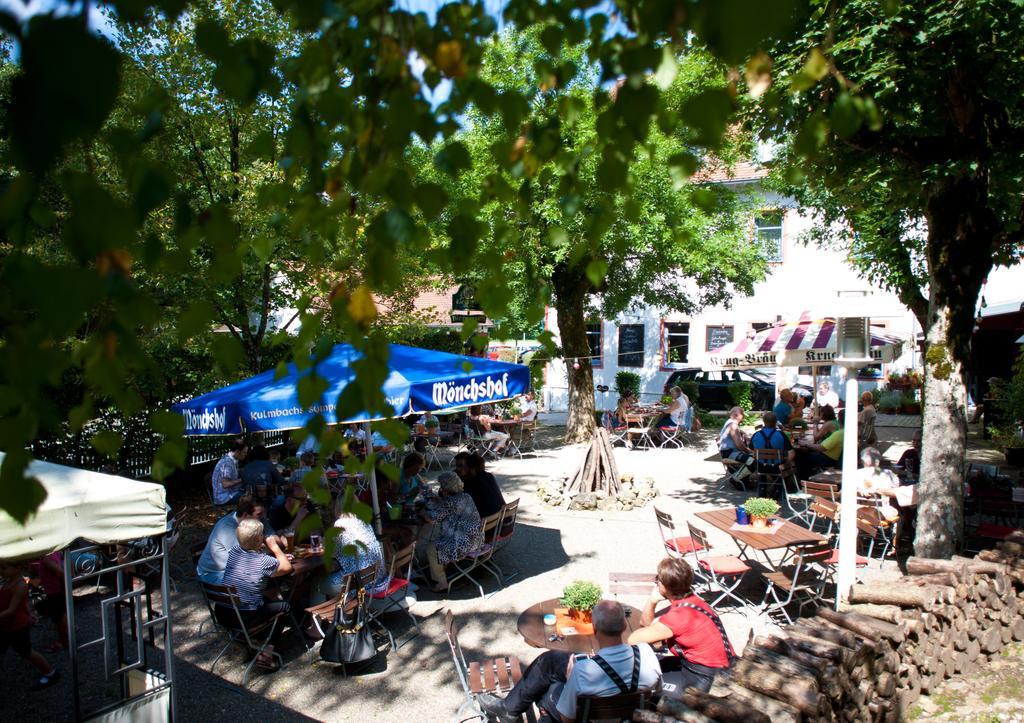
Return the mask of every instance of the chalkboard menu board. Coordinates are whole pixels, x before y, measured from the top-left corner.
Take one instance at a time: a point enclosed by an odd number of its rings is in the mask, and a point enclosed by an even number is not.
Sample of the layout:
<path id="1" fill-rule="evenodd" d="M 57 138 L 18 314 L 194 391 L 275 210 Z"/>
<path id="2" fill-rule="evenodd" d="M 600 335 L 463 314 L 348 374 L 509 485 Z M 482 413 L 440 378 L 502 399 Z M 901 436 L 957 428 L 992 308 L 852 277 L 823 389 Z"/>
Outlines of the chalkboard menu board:
<path id="1" fill-rule="evenodd" d="M 642 367 L 644 362 L 644 324 L 625 324 L 618 327 L 618 367 Z"/>
<path id="2" fill-rule="evenodd" d="M 714 351 L 732 342 L 734 337 L 734 326 L 706 326 L 706 351 Z"/>

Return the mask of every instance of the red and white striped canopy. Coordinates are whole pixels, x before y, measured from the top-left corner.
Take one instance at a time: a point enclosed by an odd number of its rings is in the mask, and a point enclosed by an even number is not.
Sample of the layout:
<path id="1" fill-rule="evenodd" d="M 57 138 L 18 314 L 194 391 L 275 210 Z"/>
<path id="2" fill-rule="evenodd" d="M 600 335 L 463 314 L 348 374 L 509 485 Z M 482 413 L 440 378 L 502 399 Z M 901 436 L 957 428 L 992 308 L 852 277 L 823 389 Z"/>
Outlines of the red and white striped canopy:
<path id="1" fill-rule="evenodd" d="M 781 322 L 752 336 L 732 342 L 709 354 L 706 362 L 709 369 L 739 369 L 776 366 L 830 366 L 837 354 L 836 319 L 829 317 L 813 319 L 806 313 L 796 322 Z M 872 329 L 870 354 L 875 363 L 892 362 L 903 353 L 904 340 L 876 329 Z"/>

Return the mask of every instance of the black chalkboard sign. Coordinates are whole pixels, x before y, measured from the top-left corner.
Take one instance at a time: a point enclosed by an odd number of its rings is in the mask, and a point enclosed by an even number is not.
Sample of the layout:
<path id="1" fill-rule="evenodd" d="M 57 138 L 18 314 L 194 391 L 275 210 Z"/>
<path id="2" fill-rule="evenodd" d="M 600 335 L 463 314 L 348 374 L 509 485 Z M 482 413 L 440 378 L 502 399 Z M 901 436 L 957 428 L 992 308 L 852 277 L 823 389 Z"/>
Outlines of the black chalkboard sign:
<path id="1" fill-rule="evenodd" d="M 644 324 L 625 324 L 618 327 L 618 367 L 642 367 L 644 363 Z"/>
<path id="2" fill-rule="evenodd" d="M 714 351 L 732 342 L 734 337 L 734 326 L 708 326 L 706 329 L 706 351 Z"/>

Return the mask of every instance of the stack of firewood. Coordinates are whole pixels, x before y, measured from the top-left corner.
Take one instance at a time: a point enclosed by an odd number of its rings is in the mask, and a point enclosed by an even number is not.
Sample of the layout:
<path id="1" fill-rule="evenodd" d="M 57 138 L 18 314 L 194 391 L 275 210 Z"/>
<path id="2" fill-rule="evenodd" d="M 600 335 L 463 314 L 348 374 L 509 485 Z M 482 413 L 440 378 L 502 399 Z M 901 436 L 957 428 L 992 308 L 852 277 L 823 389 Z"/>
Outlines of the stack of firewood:
<path id="1" fill-rule="evenodd" d="M 909 558 L 906 576 L 893 580 L 855 585 L 839 612 L 820 608 L 815 616 L 804 618 L 778 632 L 753 637 L 727 678 L 720 677 L 707 695 L 690 688 L 681 701 L 662 699 L 657 712 L 637 711 L 633 720 L 648 723 L 666 723 L 673 720 L 694 721 L 883 721 L 900 721 L 918 698 L 954 675 L 970 673 L 1012 641 L 1024 641 L 1024 532 L 1014 534 L 997 549 L 982 553 L 976 558 L 955 557 L 950 560 Z"/>

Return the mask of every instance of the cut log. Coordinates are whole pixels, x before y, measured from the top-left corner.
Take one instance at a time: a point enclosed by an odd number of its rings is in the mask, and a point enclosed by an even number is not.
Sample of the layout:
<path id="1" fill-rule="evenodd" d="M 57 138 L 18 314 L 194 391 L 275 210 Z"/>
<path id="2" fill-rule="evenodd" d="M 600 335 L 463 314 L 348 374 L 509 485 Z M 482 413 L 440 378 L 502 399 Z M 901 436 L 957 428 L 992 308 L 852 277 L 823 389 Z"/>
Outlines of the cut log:
<path id="1" fill-rule="evenodd" d="M 1000 651 L 1003 646 L 1002 638 L 1000 632 L 996 629 L 990 629 L 984 632 L 980 640 L 981 650 L 987 654 L 992 654 Z"/>
<path id="2" fill-rule="evenodd" d="M 1008 570 L 1007 566 L 1001 563 L 990 562 L 982 559 L 953 556 L 950 561 L 952 563 L 963 563 L 969 572 L 992 575 L 999 574 L 1005 574 Z"/>
<path id="3" fill-rule="evenodd" d="M 962 562 L 951 560 L 924 558 L 912 556 L 907 559 L 906 564 L 906 570 L 909 576 L 941 573 L 950 573 L 961 579 L 967 576 L 968 570 L 967 566 Z"/>
<path id="4" fill-rule="evenodd" d="M 713 683 L 709 693 L 714 696 L 726 698 L 746 704 L 749 709 L 759 711 L 767 714 L 773 723 L 801 723 L 801 714 L 797 709 L 778 699 L 760 694 L 742 686 L 724 676 L 718 676 Z"/>
<path id="5" fill-rule="evenodd" d="M 698 712 L 691 710 L 680 710 L 678 715 L 666 716 L 654 711 L 637 709 L 633 713 L 632 721 L 635 723 L 677 723 L 678 720 L 684 723 L 713 723 L 714 719 L 708 717 Z"/>
<path id="6" fill-rule="evenodd" d="M 874 640 L 882 638 L 899 643 L 905 639 L 905 634 L 902 628 L 898 625 L 857 613 L 841 613 L 825 608 L 818 609 L 817 615 L 851 631 Z"/>
<path id="7" fill-rule="evenodd" d="M 866 584 L 855 584 L 851 589 L 848 600 L 852 603 L 894 604 L 903 607 L 919 608 L 923 610 L 929 610 L 936 601 L 936 596 L 932 591 L 936 589 L 932 587 L 919 587 L 908 583 L 892 582 L 877 582 Z"/>
<path id="8" fill-rule="evenodd" d="M 706 715 L 710 719 L 724 723 L 743 723 L 747 721 L 758 721 L 758 723 L 771 723 L 768 715 L 760 710 L 752 709 L 747 703 L 730 698 L 718 697 L 705 693 L 694 688 L 689 688 L 682 694 L 682 702 L 663 696 L 657 707 L 658 712 L 679 717 L 676 711 L 690 709 Z"/>
<path id="9" fill-rule="evenodd" d="M 841 644 L 825 638 L 809 634 L 805 634 L 804 630 L 791 627 L 781 633 L 785 636 L 783 641 L 792 649 L 800 651 L 829 660 L 842 667 L 846 667 L 851 664 L 856 654 L 855 651 Z M 857 641 L 853 641 L 855 646 Z"/>
<path id="10" fill-rule="evenodd" d="M 822 639 L 845 647 L 854 651 L 859 651 L 861 647 L 859 639 L 848 630 L 840 627 L 822 618 L 818 618 L 813 621 L 805 618 L 801 618 L 787 630 Z"/>
<path id="11" fill-rule="evenodd" d="M 815 679 L 808 676 L 788 676 L 762 665 L 741 658 L 734 664 L 731 674 L 733 680 L 754 691 L 785 702 L 807 715 L 816 716 L 827 705 L 824 696 L 820 693 Z"/>

